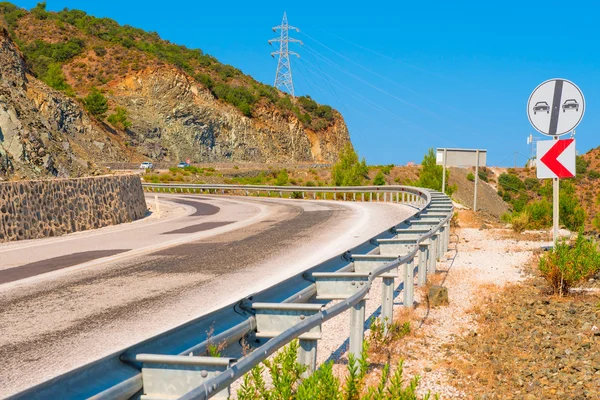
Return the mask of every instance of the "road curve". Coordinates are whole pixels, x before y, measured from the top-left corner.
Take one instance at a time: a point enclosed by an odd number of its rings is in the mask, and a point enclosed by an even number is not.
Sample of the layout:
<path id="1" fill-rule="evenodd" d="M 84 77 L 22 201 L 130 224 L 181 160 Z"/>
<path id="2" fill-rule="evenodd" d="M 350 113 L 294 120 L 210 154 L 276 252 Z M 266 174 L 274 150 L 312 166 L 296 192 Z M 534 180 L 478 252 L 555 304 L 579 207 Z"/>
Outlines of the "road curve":
<path id="1" fill-rule="evenodd" d="M 106 247 L 127 249 L 136 244 L 139 249 L 126 251 L 105 262 L 60 268 L 63 259 L 50 258 L 57 269 L 53 272 L 40 274 L 0 285 L 0 326 L 3 334 L 0 339 L 0 397 L 4 397 L 188 321 L 234 300 L 266 287 L 345 250 L 405 219 L 415 211 L 410 207 L 392 204 L 320 202 L 234 197 L 180 196 L 168 198 L 189 207 L 186 217 L 191 221 L 161 226 L 162 241 L 173 244 L 151 252 L 151 246 L 142 246 L 136 229 L 124 236 L 115 233 L 97 240 L 109 243 Z M 22 265 L 34 272 L 43 264 L 36 260 L 38 266 Z M 228 213 L 224 211 L 230 204 L 237 204 Z M 99 244 L 95 251 L 108 250 Z M 12 266 L 13 276 L 20 268 Z M 173 242 L 172 237 L 177 237 L 180 243 Z M 81 251 L 93 251 L 84 246 Z"/>

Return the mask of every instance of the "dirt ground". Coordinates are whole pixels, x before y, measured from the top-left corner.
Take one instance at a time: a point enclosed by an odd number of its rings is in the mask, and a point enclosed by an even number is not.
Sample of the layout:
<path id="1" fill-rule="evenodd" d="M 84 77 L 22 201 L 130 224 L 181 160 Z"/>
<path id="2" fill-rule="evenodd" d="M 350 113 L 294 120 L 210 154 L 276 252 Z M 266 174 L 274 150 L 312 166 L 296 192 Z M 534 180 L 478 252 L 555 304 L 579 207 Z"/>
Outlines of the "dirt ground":
<path id="1" fill-rule="evenodd" d="M 415 293 L 419 305 L 409 313 L 396 316 L 399 323 L 410 321 L 412 329 L 409 335 L 379 347 L 370 358 L 375 365 L 370 380 L 375 380 L 382 360 L 390 360 L 397 365 L 402 359 L 406 379 L 416 375 L 421 376 L 418 392 L 437 394 L 443 399 L 600 399 L 600 304 L 597 289 L 586 287 L 586 291 L 577 296 L 560 299 L 549 295 L 546 283 L 536 274 L 537 259 L 548 239 L 547 232 L 512 233 L 480 214 L 465 210 L 458 213 L 458 227 L 452 231 L 450 249 L 438 265 L 438 271 L 425 286 Z M 450 305 L 437 308 L 429 307 L 426 293 L 430 284 L 439 284 L 448 288 Z"/>

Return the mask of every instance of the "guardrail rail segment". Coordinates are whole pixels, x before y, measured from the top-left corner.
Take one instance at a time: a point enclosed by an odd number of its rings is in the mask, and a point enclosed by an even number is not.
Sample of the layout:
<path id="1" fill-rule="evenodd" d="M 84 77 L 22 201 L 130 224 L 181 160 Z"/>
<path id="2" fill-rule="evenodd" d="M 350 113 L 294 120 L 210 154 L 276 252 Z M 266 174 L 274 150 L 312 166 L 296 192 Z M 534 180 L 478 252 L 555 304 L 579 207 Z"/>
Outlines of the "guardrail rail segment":
<path id="1" fill-rule="evenodd" d="M 427 275 L 435 272 L 437 259 L 448 250 L 450 220 L 454 210 L 451 200 L 444 194 L 426 189 L 403 186 L 309 187 L 232 185 L 144 184 L 144 189 L 150 192 L 177 191 L 192 193 L 240 193 L 245 195 L 267 192 L 285 193 L 294 192 L 313 199 L 320 193 L 334 193 L 333 198 L 342 200 L 367 201 L 397 202 L 415 207 L 415 212 L 411 217 L 355 247 L 324 262 L 257 293 L 130 347 L 117 352 L 17 394 L 12 399 L 50 398 L 81 399 L 118 399 L 139 398 L 148 400 L 228 398 L 231 384 L 293 339 L 299 339 L 299 361 L 307 366 L 309 373 L 316 369 L 316 356 L 323 323 L 350 309 L 349 351 L 359 356 L 364 338 L 365 300 L 374 279 L 382 279 L 381 304 L 382 321 L 392 321 L 395 283 L 399 277 L 403 283 L 403 306 L 414 307 L 415 269 L 417 273 L 416 285 L 426 284 Z M 224 357 L 208 357 L 208 346 L 222 343 L 225 347 Z M 252 352 L 242 357 L 241 338 L 253 345 Z"/>

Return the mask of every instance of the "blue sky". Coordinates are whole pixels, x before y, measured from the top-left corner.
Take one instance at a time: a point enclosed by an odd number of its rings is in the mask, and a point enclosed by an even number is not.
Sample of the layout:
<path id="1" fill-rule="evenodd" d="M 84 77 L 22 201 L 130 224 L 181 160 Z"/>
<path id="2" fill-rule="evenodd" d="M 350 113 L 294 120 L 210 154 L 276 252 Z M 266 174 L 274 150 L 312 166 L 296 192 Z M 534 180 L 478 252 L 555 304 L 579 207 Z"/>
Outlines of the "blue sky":
<path id="1" fill-rule="evenodd" d="M 517 151 L 517 165 L 523 165 L 530 153 L 525 137 L 534 132 L 526 117 L 526 104 L 531 91 L 544 80 L 559 77 L 571 80 L 581 88 L 586 98 L 587 110 L 576 136 L 578 152 L 583 153 L 600 144 L 600 117 L 596 111 L 600 92 L 600 61 L 598 21 L 600 7 L 591 1 L 566 2 L 562 1 L 441 1 L 368 3 L 355 1 L 252 2 L 248 1 L 92 1 L 48 0 L 47 9 L 77 8 L 99 17 L 110 17 L 122 23 L 157 32 L 165 39 L 194 48 L 199 48 L 265 83 L 273 83 L 277 63 L 269 54 L 276 49 L 266 42 L 277 35 L 270 28 L 280 24 L 283 12 L 287 12 L 290 24 L 301 29 L 292 35 L 306 44 L 291 46 L 302 58 L 291 61 L 297 95 L 308 94 L 320 103 L 330 104 L 344 115 L 356 150 L 371 164 L 403 164 L 409 161 L 419 162 L 429 147 L 478 147 L 488 150 L 488 165 L 512 165 Z M 31 9 L 37 1 L 16 1 L 19 6 Z"/>

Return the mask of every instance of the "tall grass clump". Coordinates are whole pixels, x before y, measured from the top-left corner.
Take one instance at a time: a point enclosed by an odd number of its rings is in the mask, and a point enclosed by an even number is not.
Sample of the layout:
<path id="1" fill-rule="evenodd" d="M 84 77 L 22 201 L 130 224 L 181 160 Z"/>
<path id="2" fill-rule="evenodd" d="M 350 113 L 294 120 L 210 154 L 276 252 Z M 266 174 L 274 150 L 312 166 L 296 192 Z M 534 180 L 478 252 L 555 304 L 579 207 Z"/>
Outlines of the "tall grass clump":
<path id="1" fill-rule="evenodd" d="M 568 294 L 571 287 L 580 282 L 589 278 L 600 271 L 600 253 L 597 243 L 585 237 L 581 229 L 573 245 L 564 240 L 560 242 L 555 246 L 554 251 L 550 251 L 541 257 L 539 263 L 539 269 L 543 276 L 549 283 L 554 293 L 562 296 Z"/>

